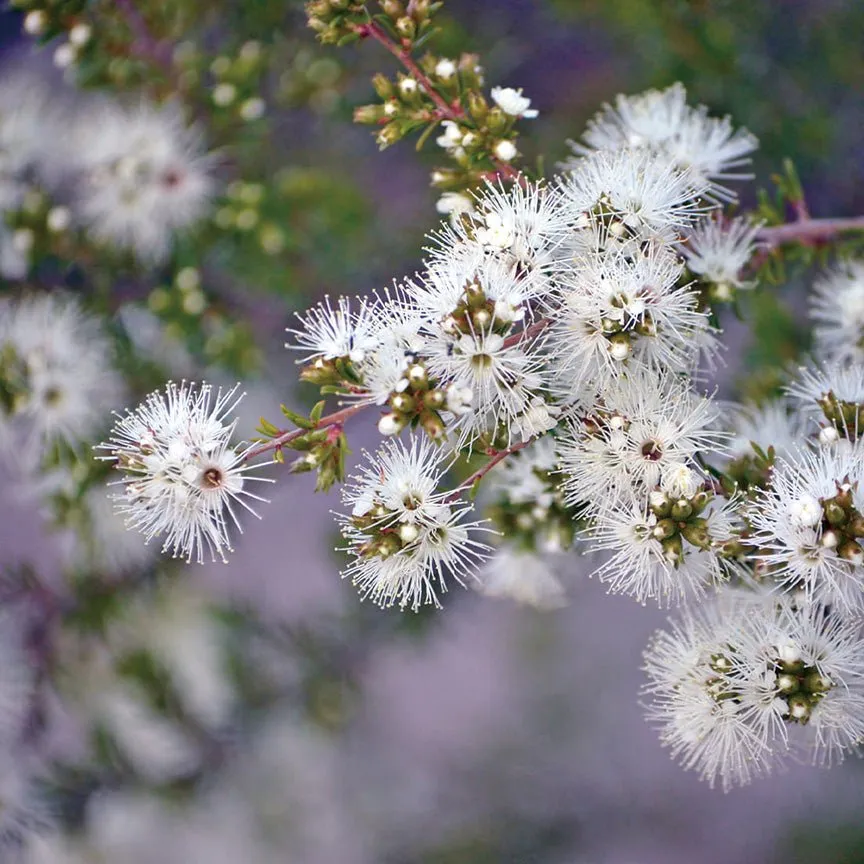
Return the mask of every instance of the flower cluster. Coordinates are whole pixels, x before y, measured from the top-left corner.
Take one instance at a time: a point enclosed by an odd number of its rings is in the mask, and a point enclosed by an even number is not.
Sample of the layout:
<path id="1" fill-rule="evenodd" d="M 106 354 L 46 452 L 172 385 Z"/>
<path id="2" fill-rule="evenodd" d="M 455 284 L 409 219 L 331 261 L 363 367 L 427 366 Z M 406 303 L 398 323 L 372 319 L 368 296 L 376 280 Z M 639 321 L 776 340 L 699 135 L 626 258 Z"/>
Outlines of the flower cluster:
<path id="1" fill-rule="evenodd" d="M 224 393 L 220 390 L 214 395 L 211 387 L 169 383 L 163 392 L 155 392 L 135 410 L 118 419 L 107 442 L 98 446 L 110 454 L 99 458 L 107 460 L 123 473 L 122 492 L 115 496 L 118 512 L 126 516 L 127 526 L 143 532 L 148 542 L 155 537 L 163 539 L 163 549 L 178 557 L 202 562 L 207 552 L 211 558 L 225 560 L 225 552 L 230 551 L 229 522 L 240 529 L 235 504 L 256 515 L 247 499 L 264 501 L 246 488 L 248 481 L 265 479 L 248 473 L 252 468 L 247 464 L 248 448 L 235 449 L 230 443 L 237 421 L 228 422 L 227 418 L 242 397 L 236 395 L 236 387 Z"/>
<path id="2" fill-rule="evenodd" d="M 769 594 L 729 592 L 688 613 L 669 630 L 657 632 L 645 655 L 649 719 L 659 725 L 663 741 L 686 767 L 695 769 L 713 784 L 718 779 L 724 788 L 747 782 L 798 754 L 825 764 L 840 761 L 864 739 L 864 644 L 860 621 L 847 621 L 825 606 L 800 605 L 790 599 Z"/>

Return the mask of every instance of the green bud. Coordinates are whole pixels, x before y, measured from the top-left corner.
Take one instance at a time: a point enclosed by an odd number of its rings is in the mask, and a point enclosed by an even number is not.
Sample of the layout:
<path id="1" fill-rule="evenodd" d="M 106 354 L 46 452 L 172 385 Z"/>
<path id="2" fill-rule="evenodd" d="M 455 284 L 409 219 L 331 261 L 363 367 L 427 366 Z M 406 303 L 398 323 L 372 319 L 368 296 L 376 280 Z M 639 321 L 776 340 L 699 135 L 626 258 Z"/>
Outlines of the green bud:
<path id="1" fill-rule="evenodd" d="M 380 130 L 376 138 L 377 143 L 382 150 L 398 142 L 405 135 L 401 124 L 397 122 L 390 122 Z"/>
<path id="2" fill-rule="evenodd" d="M 844 560 L 856 565 L 864 563 L 864 550 L 859 543 L 853 540 L 849 540 L 840 545 L 837 550 L 838 555 Z"/>
<path id="3" fill-rule="evenodd" d="M 804 688 L 812 694 L 824 693 L 830 690 L 832 686 L 831 680 L 815 671 L 807 675 L 803 683 Z"/>
<path id="4" fill-rule="evenodd" d="M 385 101 L 393 97 L 395 91 L 392 82 L 380 72 L 373 77 L 372 82 L 374 88 L 379 98 Z"/>
<path id="5" fill-rule="evenodd" d="M 406 393 L 394 393 L 390 399 L 390 404 L 394 411 L 404 414 L 409 414 L 415 410 L 416 403 L 413 397 Z"/>
<path id="6" fill-rule="evenodd" d="M 705 509 L 712 499 L 712 494 L 703 490 L 698 492 L 690 499 L 690 503 L 693 509 L 694 514 L 699 515 Z"/>
<path id="7" fill-rule="evenodd" d="M 712 543 L 707 521 L 703 519 L 694 519 L 681 528 L 681 533 L 686 540 L 693 545 L 701 549 L 708 549 Z"/>
<path id="8" fill-rule="evenodd" d="M 421 426 L 428 436 L 433 440 L 440 440 L 445 434 L 445 424 L 439 415 L 433 411 L 425 410 L 420 414 L 419 421 Z"/>
<path id="9" fill-rule="evenodd" d="M 355 123 L 364 124 L 373 124 L 377 123 L 385 117 L 385 113 L 383 107 L 379 105 L 368 104 L 370 105 L 357 106 L 354 110 L 353 118 Z"/>
<path id="10" fill-rule="evenodd" d="M 395 28 L 398 34 L 405 40 L 412 40 L 416 34 L 416 24 L 410 17 L 402 16 L 395 21 Z"/>
<path id="11" fill-rule="evenodd" d="M 847 520 L 847 514 L 845 509 L 834 499 L 828 499 L 823 504 L 823 510 L 826 520 L 832 525 L 836 527 L 842 526 Z"/>
<path id="12" fill-rule="evenodd" d="M 403 4 L 397 0 L 381 0 L 380 4 L 383 11 L 387 16 L 395 20 L 404 15 L 405 10 Z"/>
<path id="13" fill-rule="evenodd" d="M 379 540 L 377 544 L 377 555 L 382 558 L 387 558 L 401 550 L 401 544 L 399 538 L 394 534 L 384 534 Z"/>
<path id="14" fill-rule="evenodd" d="M 446 396 L 445 392 L 439 389 L 433 389 L 426 394 L 424 401 L 425 406 L 431 409 L 439 409 L 443 407 L 446 401 Z"/>
<path id="15" fill-rule="evenodd" d="M 686 520 L 693 514 L 693 508 L 690 502 L 686 499 L 681 498 L 673 503 L 671 510 L 671 515 L 674 520 Z"/>
<path id="16" fill-rule="evenodd" d="M 667 518 L 658 521 L 652 531 L 652 535 L 657 539 L 662 541 L 676 534 L 677 530 L 677 526 L 674 520 Z"/>
<path id="17" fill-rule="evenodd" d="M 475 90 L 470 90 L 467 95 L 468 107 L 469 112 L 479 125 L 483 125 L 489 111 L 489 106 L 482 94 Z"/>
<path id="18" fill-rule="evenodd" d="M 682 562 L 684 557 L 683 548 L 683 544 L 680 535 L 676 535 L 661 541 L 665 558 L 676 567 Z"/>

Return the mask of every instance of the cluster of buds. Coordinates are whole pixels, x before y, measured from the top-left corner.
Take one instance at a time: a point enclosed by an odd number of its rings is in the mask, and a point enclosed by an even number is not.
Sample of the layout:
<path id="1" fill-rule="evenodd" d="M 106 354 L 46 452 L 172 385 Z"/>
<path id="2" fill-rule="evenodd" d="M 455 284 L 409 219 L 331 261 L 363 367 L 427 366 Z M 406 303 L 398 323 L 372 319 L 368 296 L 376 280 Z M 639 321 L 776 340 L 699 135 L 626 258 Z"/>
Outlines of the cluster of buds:
<path id="1" fill-rule="evenodd" d="M 262 44 L 256 40 L 249 40 L 241 46 L 236 57 L 219 55 L 210 63 L 210 73 L 212 77 L 212 85 L 210 89 L 210 98 L 217 111 L 245 122 L 251 122 L 259 119 L 265 114 L 266 104 L 260 95 L 262 75 L 266 69 L 267 59 Z"/>
<path id="2" fill-rule="evenodd" d="M 517 157 L 515 124 L 518 119 L 535 117 L 537 113 L 520 91 L 510 88 L 493 88 L 490 102 L 483 94 L 483 71 L 475 54 L 463 54 L 458 60 L 427 53 L 416 62 L 411 55 L 431 33 L 432 17 L 441 5 L 423 0 L 380 0 L 382 14 L 372 18 L 363 6 L 342 0 L 321 0 L 306 4 L 310 27 L 317 30 L 322 41 L 343 44 L 358 38 L 372 38 L 385 44 L 402 62 L 405 70 L 391 80 L 380 74 L 372 80 L 381 103 L 362 105 L 355 110 L 354 121 L 377 127 L 377 141 L 382 150 L 414 132 L 421 132 L 418 148 L 438 129 L 437 142 L 455 165 L 433 171 L 431 184 L 447 193 L 458 193 L 475 186 L 491 172 L 511 174 L 509 163 Z"/>
<path id="3" fill-rule="evenodd" d="M 215 211 L 214 222 L 222 230 L 235 232 L 239 235 L 252 237 L 267 255 L 277 255 L 284 251 L 286 243 L 285 232 L 276 222 L 266 216 L 265 211 L 268 203 L 264 185 L 256 182 L 234 181 L 228 185 L 222 205 Z"/>
<path id="4" fill-rule="evenodd" d="M 367 22 L 369 17 L 365 2 L 351 2 L 351 0 L 310 0 L 305 7 L 308 26 L 316 32 L 319 40 L 325 44 L 343 45 L 358 39 L 356 27 Z"/>
<path id="5" fill-rule="evenodd" d="M 406 368 L 404 376 L 388 400 L 390 411 L 382 416 L 378 423 L 378 430 L 383 435 L 395 435 L 407 427 L 420 428 L 434 441 L 441 440 L 445 436 L 446 425 L 440 411 L 446 410 L 456 415 L 461 415 L 470 409 L 473 394 L 470 389 L 451 385 L 444 390 L 431 381 L 423 362 L 413 362 Z"/>
<path id="6" fill-rule="evenodd" d="M 684 541 L 702 551 L 711 548 L 713 543 L 709 529 L 709 521 L 701 516 L 712 499 L 712 495 L 704 490 L 697 491 L 694 495 L 677 497 L 670 495 L 658 488 L 652 491 L 649 496 L 649 509 L 654 518 L 650 529 L 652 537 L 661 543 L 666 559 L 674 566 L 678 566 L 684 559 Z"/>
<path id="7" fill-rule="evenodd" d="M 820 442 L 824 444 L 830 444 L 841 438 L 845 438 L 853 442 L 857 440 L 861 430 L 864 429 L 864 404 L 840 400 L 833 391 L 829 391 L 818 400 L 819 406 L 830 425 L 822 427 L 819 436 Z"/>
<path id="8" fill-rule="evenodd" d="M 475 280 L 467 283 L 462 297 L 458 305 L 442 322 L 442 329 L 451 336 L 468 336 L 481 333 L 493 333 L 502 337 L 509 334 L 514 323 L 524 317 L 524 310 L 520 307 L 515 308 L 504 301 L 495 301 L 489 297 L 479 281 Z"/>
<path id="9" fill-rule="evenodd" d="M 786 703 L 785 717 L 788 721 L 800 724 L 806 724 L 810 718 L 814 708 L 818 703 L 833 686 L 833 682 L 813 665 L 806 665 L 792 645 L 779 647 L 778 655 L 775 659 L 775 684 L 778 697 Z"/>
<path id="10" fill-rule="evenodd" d="M 864 548 L 861 541 L 864 536 L 864 517 L 854 505 L 853 497 L 854 487 L 847 480 L 836 485 L 836 494 L 829 498 L 823 498 L 818 501 L 821 508 L 821 543 L 824 547 L 833 549 L 840 558 L 853 564 L 864 564 Z"/>
<path id="11" fill-rule="evenodd" d="M 385 507 L 383 503 L 376 501 L 368 512 L 351 516 L 351 525 L 361 534 L 368 538 L 358 550 L 359 557 L 386 559 L 416 543 L 421 533 L 421 527 L 411 521 L 394 521 L 397 514 Z"/>

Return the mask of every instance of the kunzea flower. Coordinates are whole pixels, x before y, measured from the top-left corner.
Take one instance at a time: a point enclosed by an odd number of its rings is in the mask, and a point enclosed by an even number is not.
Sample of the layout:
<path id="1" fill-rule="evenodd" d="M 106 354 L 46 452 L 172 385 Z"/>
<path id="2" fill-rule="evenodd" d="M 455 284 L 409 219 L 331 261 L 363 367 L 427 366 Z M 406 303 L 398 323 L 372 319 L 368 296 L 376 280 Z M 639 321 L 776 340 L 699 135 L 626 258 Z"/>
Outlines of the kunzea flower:
<path id="1" fill-rule="evenodd" d="M 449 578 L 462 585 L 476 577 L 476 569 L 486 556 L 487 547 L 475 537 L 481 529 L 479 523 L 463 520 L 473 507 L 450 493 L 439 490 L 449 456 L 445 449 L 434 444 L 428 438 L 411 436 L 409 446 L 397 439 L 389 439 L 376 455 L 366 454 L 366 465 L 343 486 L 342 499 L 348 512 L 336 515 L 352 560 L 342 574 L 359 588 L 362 597 L 386 607 L 395 605 L 415 611 L 424 604 L 440 605 L 440 596 L 447 591 Z"/>
<path id="2" fill-rule="evenodd" d="M 169 254 L 175 233 L 192 225 L 207 213 L 215 188 L 212 155 L 206 153 L 199 129 L 187 125 L 177 105 L 156 107 L 143 103 L 136 108 L 124 108 L 108 103 L 99 103 L 88 109 L 92 116 L 78 125 L 81 178 L 77 185 L 74 211 L 96 239 L 131 251 L 145 263 L 159 263 Z"/>
<path id="3" fill-rule="evenodd" d="M 824 447 L 814 452 L 806 450 L 778 459 L 773 469 L 769 488 L 760 491 L 746 513 L 753 530 L 748 542 L 755 550 L 752 557 L 767 578 L 784 590 L 801 594 L 810 600 L 837 604 L 844 608 L 861 608 L 864 604 L 864 544 L 864 457 L 859 446 L 843 448 Z"/>
<path id="4" fill-rule="evenodd" d="M 236 388 L 214 394 L 211 386 L 169 382 L 164 391 L 153 392 L 144 403 L 117 420 L 108 441 L 97 447 L 109 453 L 101 458 L 112 462 L 123 475 L 121 492 L 114 496 L 118 513 L 126 516 L 127 526 L 143 532 L 148 542 L 154 538 L 162 538 L 164 551 L 189 561 L 203 562 L 206 553 L 214 560 L 231 550 L 229 531 L 232 524 L 242 532 L 235 505 L 257 516 L 248 500 L 265 501 L 248 489 L 249 480 L 262 482 L 266 479 L 249 473 L 255 466 L 246 464 L 250 446 L 236 448 L 230 443 L 237 422 L 228 419 L 242 397 L 236 395 Z"/>

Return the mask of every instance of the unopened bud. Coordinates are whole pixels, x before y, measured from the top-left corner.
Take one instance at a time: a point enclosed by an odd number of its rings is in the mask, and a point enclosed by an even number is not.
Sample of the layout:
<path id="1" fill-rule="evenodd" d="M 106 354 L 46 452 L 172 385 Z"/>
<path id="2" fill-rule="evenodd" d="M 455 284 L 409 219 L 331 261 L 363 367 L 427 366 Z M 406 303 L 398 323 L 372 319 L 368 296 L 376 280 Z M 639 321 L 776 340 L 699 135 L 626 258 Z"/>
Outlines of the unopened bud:
<path id="1" fill-rule="evenodd" d="M 390 413 L 382 416 L 379 420 L 377 426 L 379 433 L 385 436 L 395 435 L 399 433 L 403 427 L 402 423 L 397 415 Z"/>

